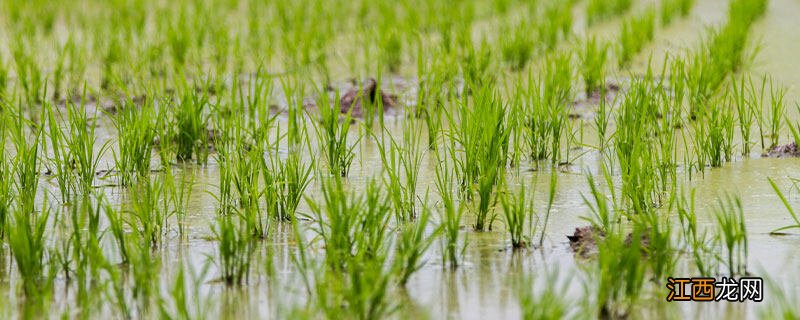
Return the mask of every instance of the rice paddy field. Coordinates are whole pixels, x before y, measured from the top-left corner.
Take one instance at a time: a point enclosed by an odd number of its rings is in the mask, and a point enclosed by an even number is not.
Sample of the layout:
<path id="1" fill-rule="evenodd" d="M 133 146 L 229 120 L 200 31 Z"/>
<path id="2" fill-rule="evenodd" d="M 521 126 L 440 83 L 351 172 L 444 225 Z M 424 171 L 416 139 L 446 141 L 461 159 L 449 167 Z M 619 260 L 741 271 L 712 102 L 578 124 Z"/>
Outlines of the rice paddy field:
<path id="1" fill-rule="evenodd" d="M 800 319 L 800 103 L 800 31 L 800 0 L 437 0 L 267 1 L 243 0 L 0 1 L 0 304 L 0 318 L 217 319 L 660 319 L 665 318 Z"/>

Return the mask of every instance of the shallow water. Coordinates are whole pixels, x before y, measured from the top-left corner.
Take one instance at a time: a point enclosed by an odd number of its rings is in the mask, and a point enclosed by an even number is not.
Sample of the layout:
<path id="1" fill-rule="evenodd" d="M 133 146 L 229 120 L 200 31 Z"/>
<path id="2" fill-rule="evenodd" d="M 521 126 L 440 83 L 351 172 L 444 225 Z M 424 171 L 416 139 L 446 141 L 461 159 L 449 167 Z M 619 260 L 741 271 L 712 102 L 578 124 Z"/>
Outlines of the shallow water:
<path id="1" fill-rule="evenodd" d="M 454 271 L 442 264 L 439 245 L 435 243 L 426 254 L 426 265 L 412 277 L 405 290 L 394 296 L 401 305 L 398 318 L 416 317 L 472 319 L 512 319 L 521 317 L 512 284 L 519 282 L 525 274 L 535 274 L 538 279 L 557 278 L 565 283 L 567 296 L 577 310 L 584 299 L 590 299 L 593 291 L 584 287 L 590 280 L 582 269 L 589 263 L 573 255 L 565 236 L 578 227 L 588 224 L 581 218 L 591 214 L 582 197 L 590 192 L 584 173 L 599 174 L 599 153 L 585 148 L 574 153 L 587 152 L 559 174 L 556 196 L 543 247 L 532 250 L 514 251 L 500 221 L 492 231 L 472 232 L 469 218 L 463 221 L 462 236 L 467 242 L 463 265 Z M 284 317 L 291 308 L 305 304 L 305 293 L 291 257 L 298 251 L 290 225 L 274 224 L 273 235 L 259 246 L 259 257 L 268 248 L 272 253 L 276 276 L 267 278 L 264 270 L 254 270 L 248 285 L 238 289 L 229 289 L 219 282 L 216 268 L 207 257 L 215 255 L 216 245 L 210 238 L 216 208 L 213 194 L 220 170 L 213 157 L 208 166 L 176 165 L 175 169 L 196 175 L 187 220 L 188 237 L 182 238 L 174 231 L 162 255 L 162 277 L 159 289 L 166 293 L 182 262 L 197 271 L 209 267 L 198 279 L 201 300 L 194 305 L 208 308 L 212 317 L 229 318 Z M 752 273 L 788 285 L 788 290 L 800 290 L 800 277 L 793 272 L 800 264 L 800 235 L 773 236 L 769 232 L 791 222 L 789 215 L 769 185 L 766 177 L 772 177 L 785 191 L 791 184 L 790 180 L 800 168 L 800 159 L 770 159 L 754 155 L 741 158 L 720 168 L 711 169 L 689 181 L 685 175 L 679 174 L 680 185 L 697 189 L 698 221 L 703 228 L 713 229 L 715 225 L 713 209 L 719 196 L 731 193 L 741 196 L 748 229 L 749 251 L 748 267 Z M 755 74 L 768 74 L 789 88 L 788 102 L 799 95 L 795 87 L 800 83 L 800 64 L 791 53 L 800 51 L 800 20 L 794 18 L 800 11 L 800 2 L 789 0 L 773 0 L 766 16 L 754 26 L 753 38 L 761 39 L 762 49 L 752 68 Z M 765 308 L 770 297 L 768 292 L 763 303 L 666 303 L 665 278 L 645 283 L 645 294 L 631 318 L 758 318 L 759 308 Z M 668 54 L 695 47 L 704 26 L 714 25 L 725 18 L 726 0 L 698 1 L 690 17 L 676 22 L 666 29 L 658 29 L 654 42 L 643 51 L 652 53 L 653 65 L 660 65 Z M 358 155 L 348 178 L 348 187 L 362 191 L 369 178 L 377 176 L 381 161 L 375 142 L 365 138 L 357 149 Z M 544 212 L 551 169 L 537 171 L 525 163 L 509 170 L 508 177 L 512 187 L 522 183 L 535 186 L 534 193 L 538 212 Z M 435 154 L 427 151 L 422 161 L 418 194 L 429 192 L 431 204 L 437 201 L 434 185 Z M 15 264 L 4 254 L 0 254 L 0 270 L 10 270 L 11 277 L 0 282 L 4 292 L 12 292 L 18 281 L 14 274 Z M 612 38 L 620 19 L 615 19 L 591 30 L 602 37 Z M 99 144 L 113 140 L 113 127 L 110 122 L 99 120 Z M 386 119 L 388 134 L 400 137 L 403 121 L 415 121 L 398 117 Z M 125 203 L 128 191 L 113 187 L 103 189 L 113 203 Z M 683 256 L 679 262 L 674 276 L 693 276 L 687 257 Z M 633 63 L 633 73 L 643 72 L 649 57 L 640 54 Z M 57 188 L 54 183 L 44 178 L 39 197 Z M 0 311 L 21 302 L 11 293 L 8 301 L 0 302 Z M 313 199 L 319 194 L 319 181 L 313 181 L 306 194 Z M 56 306 L 66 303 L 57 296 L 66 280 L 59 276 L 56 292 Z M 113 168 L 113 157 L 107 152 L 100 169 Z M 592 144 L 593 135 L 586 123 L 586 143 Z M 576 19 L 576 33 L 582 33 L 583 19 Z M 308 205 L 301 202 L 300 213 L 309 213 Z M 798 196 L 793 194 L 789 199 L 794 204 L 800 203 Z M 311 250 L 321 257 L 322 249 L 318 245 Z M 106 249 L 113 252 L 113 245 L 107 240 Z M 678 230 L 677 217 L 672 217 L 673 224 Z M 401 79 L 394 80 L 402 92 Z"/>

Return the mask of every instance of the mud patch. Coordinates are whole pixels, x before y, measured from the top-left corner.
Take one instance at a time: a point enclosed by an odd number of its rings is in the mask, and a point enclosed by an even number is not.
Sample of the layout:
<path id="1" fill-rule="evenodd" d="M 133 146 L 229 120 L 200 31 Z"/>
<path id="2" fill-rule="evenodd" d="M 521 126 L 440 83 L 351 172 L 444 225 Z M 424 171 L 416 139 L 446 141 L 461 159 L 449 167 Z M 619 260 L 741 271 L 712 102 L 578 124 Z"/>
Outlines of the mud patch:
<path id="1" fill-rule="evenodd" d="M 398 98 L 395 94 L 390 94 L 378 87 L 377 81 L 373 78 L 369 78 L 366 82 L 365 80 L 360 87 L 350 88 L 340 99 L 340 112 L 343 113 L 351 112 L 351 116 L 360 118 L 364 116 L 365 103 L 376 106 L 382 107 L 384 111 L 394 108 L 398 106 Z"/>
<path id="2" fill-rule="evenodd" d="M 796 142 L 792 142 L 788 144 L 780 145 L 776 146 L 768 150 L 766 153 L 762 154 L 762 157 L 779 158 L 796 157 L 800 157 L 800 151 Z"/>

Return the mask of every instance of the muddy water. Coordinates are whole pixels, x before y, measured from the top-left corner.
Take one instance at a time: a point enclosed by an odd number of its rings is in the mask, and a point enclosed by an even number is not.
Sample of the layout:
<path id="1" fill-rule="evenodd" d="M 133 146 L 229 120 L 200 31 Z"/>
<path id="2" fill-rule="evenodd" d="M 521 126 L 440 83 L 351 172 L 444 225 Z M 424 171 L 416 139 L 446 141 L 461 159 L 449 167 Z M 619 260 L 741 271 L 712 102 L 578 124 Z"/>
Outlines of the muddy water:
<path id="1" fill-rule="evenodd" d="M 512 284 L 519 282 L 524 274 L 534 274 L 537 279 L 556 278 L 566 287 L 564 295 L 574 310 L 580 310 L 587 300 L 593 299 L 592 280 L 582 271 L 589 263 L 575 258 L 569 249 L 566 237 L 574 228 L 585 224 L 581 217 L 590 215 L 582 197 L 589 190 L 584 172 L 598 173 L 599 155 L 594 151 L 589 151 L 559 175 L 556 196 L 543 247 L 536 250 L 513 252 L 506 234 L 499 222 L 494 231 L 471 232 L 469 218 L 463 222 L 462 237 L 467 243 L 463 266 L 454 271 L 442 266 L 439 246 L 435 243 L 426 255 L 427 264 L 412 277 L 405 291 L 394 298 L 401 303 L 400 317 L 458 318 L 462 319 L 517 318 L 521 315 Z M 288 225 L 274 225 L 273 238 L 263 244 L 260 254 L 269 249 L 273 255 L 276 277 L 265 277 L 265 270 L 255 270 L 249 284 L 240 289 L 227 289 L 215 280 L 219 275 L 207 257 L 215 255 L 215 243 L 209 240 L 215 211 L 214 187 L 218 181 L 219 167 L 212 161 L 207 167 L 177 166 L 177 170 L 196 175 L 188 218 L 188 238 L 182 239 L 174 233 L 163 254 L 161 288 L 166 293 L 181 262 L 197 271 L 201 297 L 193 305 L 208 309 L 209 314 L 230 318 L 252 318 L 261 315 L 285 315 L 291 307 L 305 305 L 306 295 L 291 259 L 297 247 Z M 800 291 L 800 277 L 794 272 L 800 264 L 800 235 L 772 236 L 769 231 L 790 223 L 790 218 L 765 178 L 772 177 L 785 191 L 800 168 L 800 159 L 764 159 L 756 157 L 745 157 L 689 181 L 687 177 L 680 177 L 683 186 L 696 188 L 700 225 L 711 230 L 715 227 L 713 210 L 717 196 L 733 193 L 741 196 L 747 223 L 749 240 L 749 268 L 754 275 L 768 277 L 779 283 L 789 284 L 788 290 Z M 798 95 L 795 88 L 800 82 L 800 62 L 795 61 L 792 52 L 800 52 L 800 20 L 794 18 L 800 11 L 800 3 L 792 0 L 772 0 L 768 14 L 754 27 L 754 38 L 762 40 L 763 48 L 752 68 L 756 73 L 770 74 L 790 88 L 788 102 Z M 664 278 L 646 284 L 645 292 L 654 292 L 643 297 L 633 317 L 660 318 L 669 315 L 679 318 L 757 318 L 759 310 L 767 303 L 715 304 L 665 302 Z M 664 59 L 668 53 L 692 48 L 699 40 L 703 27 L 720 22 L 725 16 L 726 0 L 699 1 L 690 17 L 657 31 L 655 41 L 645 52 L 652 50 L 654 64 Z M 381 164 L 376 143 L 366 138 L 361 144 L 347 184 L 359 191 L 368 179 L 376 176 Z M 509 180 L 512 185 L 533 185 L 538 211 L 543 212 L 547 196 L 550 172 L 533 170 L 528 163 L 509 171 Z M 436 201 L 433 182 L 435 165 L 434 154 L 427 152 L 422 163 L 418 194 L 424 195 L 429 189 L 432 203 Z M 612 40 L 618 23 L 616 19 L 592 31 Z M 391 117 L 386 122 L 389 133 L 400 137 L 401 121 L 414 121 Z M 105 191 L 113 202 L 122 203 L 127 198 L 126 191 L 107 187 Z M 675 276 L 694 276 L 686 256 L 679 261 Z M 100 143 L 113 138 L 110 123 L 100 122 Z M 634 72 L 641 72 L 648 58 L 640 55 L 634 63 Z M 9 301 L 0 302 L 0 312 L 18 303 L 12 294 Z M 312 198 L 319 194 L 319 185 L 314 181 L 307 191 Z M 108 153 L 100 167 L 111 168 L 114 159 Z M 45 180 L 41 193 L 56 189 L 54 184 Z M 5 288 L 14 288 L 18 280 L 12 276 Z M 13 268 L 11 261 L 0 261 L 0 268 Z M 799 195 L 793 194 L 789 199 L 794 204 L 800 204 Z M 309 213 L 305 202 L 299 209 L 301 213 Z M 321 257 L 322 248 L 313 248 L 312 252 Z"/>

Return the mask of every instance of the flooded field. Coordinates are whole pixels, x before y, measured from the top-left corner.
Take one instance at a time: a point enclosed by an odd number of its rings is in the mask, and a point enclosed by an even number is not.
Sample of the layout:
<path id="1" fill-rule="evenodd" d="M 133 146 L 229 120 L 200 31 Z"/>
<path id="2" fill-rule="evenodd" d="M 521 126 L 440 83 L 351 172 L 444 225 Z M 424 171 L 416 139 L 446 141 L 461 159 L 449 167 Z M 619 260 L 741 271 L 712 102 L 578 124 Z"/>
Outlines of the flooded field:
<path id="1" fill-rule="evenodd" d="M 798 106 L 800 2 L 793 0 L 624 0 L 348 1 L 108 1 L 80 0 L 67 7 L 46 1 L 0 2 L 0 133 L 4 148 L 0 162 L 0 318 L 339 319 L 384 319 L 723 318 L 800 318 L 800 236 L 800 173 L 800 110 Z M 734 296 L 725 284 L 736 280 Z M 703 288 L 700 277 L 714 281 Z"/>

